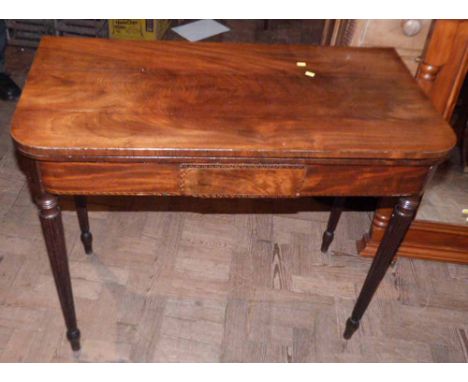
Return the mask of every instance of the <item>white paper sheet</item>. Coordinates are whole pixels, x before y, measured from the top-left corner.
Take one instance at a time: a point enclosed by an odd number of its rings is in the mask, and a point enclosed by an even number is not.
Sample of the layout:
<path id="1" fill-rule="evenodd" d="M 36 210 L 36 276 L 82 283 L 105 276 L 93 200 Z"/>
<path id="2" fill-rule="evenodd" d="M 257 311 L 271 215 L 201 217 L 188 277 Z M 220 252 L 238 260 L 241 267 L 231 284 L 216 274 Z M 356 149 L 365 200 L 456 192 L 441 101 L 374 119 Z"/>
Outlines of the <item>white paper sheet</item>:
<path id="1" fill-rule="evenodd" d="M 230 30 L 229 28 L 218 22 L 210 19 L 205 20 L 201 20 L 189 23 L 181 26 L 173 27 L 172 30 L 181 36 L 189 41 L 193 42 L 202 40 Z"/>

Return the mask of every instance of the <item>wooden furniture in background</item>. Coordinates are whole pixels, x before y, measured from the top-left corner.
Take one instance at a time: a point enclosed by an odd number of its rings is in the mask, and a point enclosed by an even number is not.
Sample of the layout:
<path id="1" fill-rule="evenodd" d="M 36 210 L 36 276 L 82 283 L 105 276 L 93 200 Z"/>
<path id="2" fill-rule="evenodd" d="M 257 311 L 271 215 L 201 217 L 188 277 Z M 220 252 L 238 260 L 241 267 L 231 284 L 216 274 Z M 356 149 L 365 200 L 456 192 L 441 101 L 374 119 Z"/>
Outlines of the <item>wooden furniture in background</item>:
<path id="1" fill-rule="evenodd" d="M 468 67 L 468 20 L 439 20 L 434 23 L 434 27 L 429 41 L 427 47 L 424 58 L 418 70 L 416 77 L 419 85 L 429 97 L 437 110 L 441 113 L 446 120 L 449 121 L 456 103 L 457 98 L 467 73 Z"/>
<path id="2" fill-rule="evenodd" d="M 327 19 L 324 23 L 322 34 L 321 43 L 322 46 L 349 46 L 353 35 L 355 30 L 356 20 L 342 19 Z"/>
<path id="3" fill-rule="evenodd" d="M 432 101 L 435 107 L 448 122 L 450 120 L 460 89 L 466 77 L 468 65 L 468 20 L 439 20 L 434 23 L 433 30 L 429 39 L 425 55 L 416 76 L 419 85 Z M 440 260 L 453 262 L 468 263 L 468 227 L 420 220 L 415 220 L 399 250 L 399 255 L 432 260 Z M 374 256 L 387 226 L 392 212 L 392 200 L 383 200 L 380 206 L 376 211 L 370 230 L 358 243 L 358 249 L 363 256 Z"/>
<path id="4" fill-rule="evenodd" d="M 415 74 L 420 60 L 430 28 L 431 20 L 376 20 L 370 19 L 352 20 L 327 20 L 322 39 L 322 45 L 339 46 L 374 47 L 391 47 L 395 48 L 400 57 L 413 75 Z"/>
<path id="5" fill-rule="evenodd" d="M 462 87 L 465 82 L 468 69 L 468 20 L 440 20 L 434 23 L 434 29 L 424 59 L 419 68 L 417 75 L 417 80 L 420 86 L 430 98 L 438 111 L 440 111 L 446 120 L 450 121 L 461 92 Z M 459 131 L 459 140 L 462 156 L 466 156 L 468 151 L 467 145 L 464 139 L 465 131 Z M 468 158 L 463 158 L 462 162 L 464 165 L 468 162 Z M 464 108 L 468 107 L 465 93 Z"/>
<path id="6" fill-rule="evenodd" d="M 86 252 L 92 252 L 84 195 L 157 195 L 236 198 L 247 197 L 291 198 L 315 196 L 392 196 L 398 198 L 393 215 L 344 331 L 344 338 L 349 339 L 355 331 L 411 222 L 428 178 L 454 145 L 455 138 L 451 129 L 421 92 L 393 49 L 371 49 L 268 45 L 167 42 L 137 42 L 76 38 L 44 38 L 39 47 L 13 121 L 12 134 L 22 166 L 28 178 L 32 197 L 37 204 L 51 266 L 67 328 L 67 336 L 74 350 L 80 349 L 80 333 L 77 325 L 60 210 L 57 195 L 77 194 L 78 215 Z M 338 216 L 334 215 L 327 231 L 332 237 Z M 315 72 L 314 78 L 304 75 L 308 67 Z M 297 65 L 297 61 L 306 62 L 306 68 Z"/>
<path id="7" fill-rule="evenodd" d="M 434 222 L 422 220 L 415 220 L 412 224 L 407 234 L 398 251 L 398 256 L 402 256 L 428 260 L 446 261 L 460 263 L 468 263 L 468 258 L 467 250 L 468 246 L 468 231 L 467 227 L 451 224 Z M 357 243 L 357 247 L 360 255 L 367 257 L 371 257 L 375 255 L 390 221 L 391 216 L 395 200 L 391 199 L 382 199 L 372 221 L 370 230 Z"/>

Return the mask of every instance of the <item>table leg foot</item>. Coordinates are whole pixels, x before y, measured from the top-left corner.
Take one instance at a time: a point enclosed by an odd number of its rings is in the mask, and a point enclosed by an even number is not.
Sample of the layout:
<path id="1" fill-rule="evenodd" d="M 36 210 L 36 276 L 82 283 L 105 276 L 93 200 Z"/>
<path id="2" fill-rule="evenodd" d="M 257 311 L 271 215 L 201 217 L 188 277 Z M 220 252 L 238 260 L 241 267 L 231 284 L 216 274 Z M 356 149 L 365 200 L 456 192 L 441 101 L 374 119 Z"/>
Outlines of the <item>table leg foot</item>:
<path id="1" fill-rule="evenodd" d="M 343 209 L 346 198 L 342 197 L 336 197 L 334 200 L 326 230 L 323 235 L 321 247 L 321 252 L 326 253 L 329 247 L 333 240 L 334 236 L 334 232 L 336 228 Z"/>
<path id="2" fill-rule="evenodd" d="M 92 240 L 93 238 L 89 226 L 89 222 L 87 206 L 87 200 L 85 196 L 75 196 L 75 204 L 77 212 L 79 224 L 81 232 L 81 236 L 80 237 L 84 247 L 85 252 L 88 256 L 93 254 L 92 245 Z"/>
<path id="3" fill-rule="evenodd" d="M 93 255 L 92 242 L 92 234 L 89 232 L 83 232 L 80 237 L 84 247 L 85 253 L 88 255 Z"/>
<path id="4" fill-rule="evenodd" d="M 332 232 L 325 231 L 322 238 L 321 251 L 323 253 L 327 253 L 330 245 L 334 238 L 334 233 Z"/>
<path id="5" fill-rule="evenodd" d="M 359 326 L 360 321 L 385 274 L 391 264 L 404 237 L 409 228 L 419 203 L 419 197 L 401 197 L 394 209 L 392 216 L 368 273 L 350 318 L 347 322 L 344 337 L 348 340 Z"/>
<path id="6" fill-rule="evenodd" d="M 345 330 L 343 336 L 347 340 L 351 338 L 354 333 L 356 332 L 359 327 L 359 321 L 354 319 L 350 317 L 346 322 L 346 325 Z"/>
<path id="7" fill-rule="evenodd" d="M 73 329 L 67 331 L 67 338 L 69 341 L 71 345 L 73 351 L 78 351 L 81 349 L 80 340 L 80 333 L 79 329 Z"/>

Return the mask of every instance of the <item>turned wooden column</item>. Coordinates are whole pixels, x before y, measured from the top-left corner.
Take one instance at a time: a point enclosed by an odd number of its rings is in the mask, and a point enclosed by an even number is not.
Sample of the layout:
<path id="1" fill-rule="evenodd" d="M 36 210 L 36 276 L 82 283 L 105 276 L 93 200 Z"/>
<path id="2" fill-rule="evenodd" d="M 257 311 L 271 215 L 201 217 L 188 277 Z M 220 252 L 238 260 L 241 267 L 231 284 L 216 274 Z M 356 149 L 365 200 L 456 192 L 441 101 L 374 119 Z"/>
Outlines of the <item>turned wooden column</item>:
<path id="1" fill-rule="evenodd" d="M 46 246 L 49 260 L 59 299 L 67 330 L 67 337 L 71 344 L 72 349 L 77 352 L 80 348 L 80 333 L 77 324 L 67 254 L 61 213 L 57 197 L 46 192 L 42 184 L 41 177 L 38 165 L 36 161 L 18 155 L 18 159 L 20 166 L 26 174 L 30 191 L 32 198 L 39 210 L 39 217 Z"/>
<path id="2" fill-rule="evenodd" d="M 468 20 L 436 20 L 424 56 L 423 60 L 419 67 L 416 75 L 416 79 L 419 85 L 431 100 L 434 106 L 443 116 L 448 121 L 449 121 L 456 103 L 457 98 L 468 70 Z"/>
<path id="3" fill-rule="evenodd" d="M 347 320 L 344 338 L 349 339 L 358 328 L 360 321 L 380 283 L 385 275 L 397 252 L 399 247 L 405 236 L 409 228 L 418 206 L 420 198 L 416 196 L 414 197 L 404 197 L 400 198 L 394 209 L 390 221 L 380 244 L 358 298 L 350 318 Z"/>
<path id="4" fill-rule="evenodd" d="M 67 337 L 71 344 L 72 349 L 76 351 L 80 349 L 80 332 L 77 325 L 70 277 L 61 213 L 57 198 L 51 194 L 43 193 L 36 201 L 39 211 L 39 215 L 50 264 L 64 317 L 67 329 Z"/>

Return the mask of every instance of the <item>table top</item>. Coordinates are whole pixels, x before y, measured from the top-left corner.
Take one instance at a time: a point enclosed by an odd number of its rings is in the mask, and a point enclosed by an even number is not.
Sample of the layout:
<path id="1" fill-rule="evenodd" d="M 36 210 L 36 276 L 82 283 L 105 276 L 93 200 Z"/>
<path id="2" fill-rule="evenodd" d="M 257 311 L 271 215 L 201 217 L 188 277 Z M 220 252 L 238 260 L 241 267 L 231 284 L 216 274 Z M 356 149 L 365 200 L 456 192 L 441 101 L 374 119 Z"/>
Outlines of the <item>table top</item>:
<path id="1" fill-rule="evenodd" d="M 308 158 L 432 159 L 443 158 L 455 143 L 455 136 L 450 127 L 434 109 L 393 49 L 216 43 L 124 41 L 88 38 L 44 37 L 39 47 L 13 120 L 12 137 L 21 151 L 34 158 L 43 159 L 65 156 L 69 158 L 118 157 L 189 157 Z M 306 67 L 297 66 L 297 62 L 306 62 Z M 306 70 L 315 74 L 305 75 Z"/>

